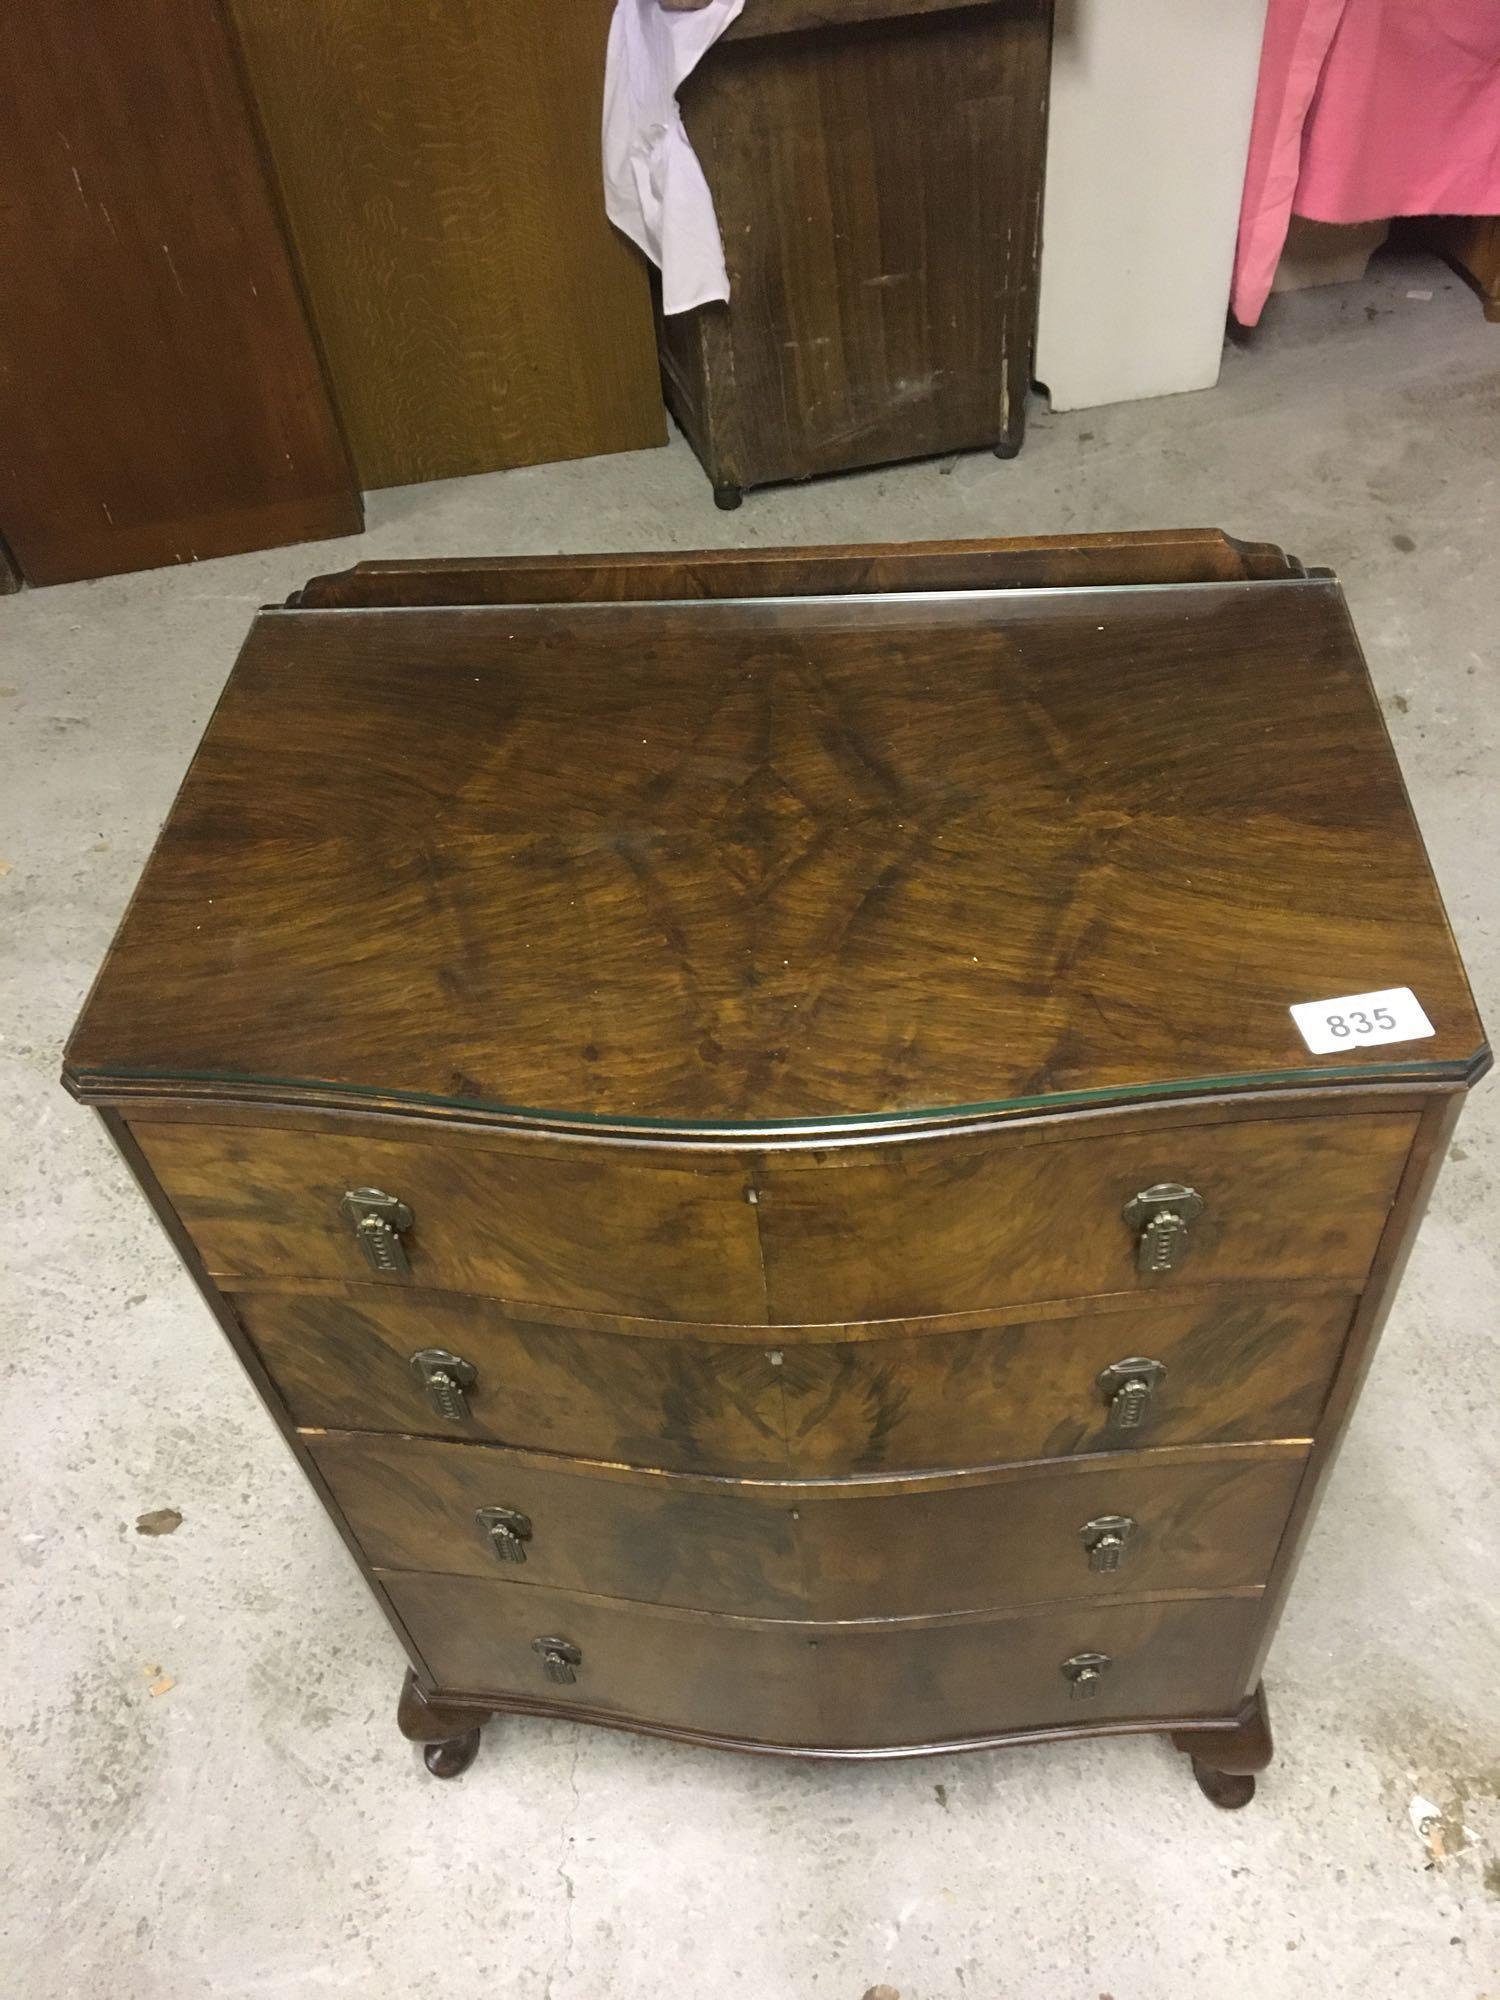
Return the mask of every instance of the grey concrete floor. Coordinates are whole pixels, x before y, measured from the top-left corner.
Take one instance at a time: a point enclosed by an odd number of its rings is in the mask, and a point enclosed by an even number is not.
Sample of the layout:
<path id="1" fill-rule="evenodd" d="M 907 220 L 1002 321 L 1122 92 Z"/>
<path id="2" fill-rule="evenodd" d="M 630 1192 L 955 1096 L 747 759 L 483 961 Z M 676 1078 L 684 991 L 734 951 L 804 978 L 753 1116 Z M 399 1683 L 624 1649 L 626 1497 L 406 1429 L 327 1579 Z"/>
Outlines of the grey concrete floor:
<path id="1" fill-rule="evenodd" d="M 540 1721 L 493 1725 L 473 1772 L 448 1787 L 429 1781 L 393 1728 L 398 1648 L 101 1132 L 57 1087 L 59 1049 L 252 614 L 314 572 L 370 556 L 804 542 L 1205 524 L 1278 541 L 1341 572 L 1482 1004 L 1500 1026 L 1500 641 L 1500 332 L 1441 266 L 1421 258 L 1384 262 L 1364 284 L 1275 301 L 1261 335 L 1230 352 L 1216 392 L 1038 420 L 1016 464 L 979 454 L 762 495 L 720 516 L 686 447 L 373 495 L 366 537 L 0 599 L 0 1039 L 6 1136 L 0 1160 L 4 1420 L 0 1992 L 32 2000 L 342 1995 L 531 2000 L 863 2000 L 1155 2000 L 1168 1995 L 1500 1996 L 1500 1780 L 1495 1231 L 1500 1089 L 1481 1087 L 1453 1152 L 1301 1574 L 1268 1674 L 1280 1754 L 1249 1811 L 1216 1814 L 1162 1741 L 1147 1738 L 863 1768 L 792 1768 Z M 1409 1822 L 1414 1795 L 1439 1809 L 1438 1859 Z M 168 1537 L 136 1533 L 140 1513 L 170 1506 L 184 1518 Z"/>

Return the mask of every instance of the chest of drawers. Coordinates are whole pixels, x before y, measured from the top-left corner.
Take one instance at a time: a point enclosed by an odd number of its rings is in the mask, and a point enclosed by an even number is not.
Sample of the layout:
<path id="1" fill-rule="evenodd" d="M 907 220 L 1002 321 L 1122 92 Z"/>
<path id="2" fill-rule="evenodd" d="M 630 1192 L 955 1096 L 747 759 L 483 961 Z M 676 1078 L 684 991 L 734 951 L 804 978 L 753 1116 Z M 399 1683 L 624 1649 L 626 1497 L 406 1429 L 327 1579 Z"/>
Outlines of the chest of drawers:
<path id="1" fill-rule="evenodd" d="M 1206 534 L 722 556 L 365 566 L 258 617 L 67 1051 L 68 1086 L 100 1109 L 410 1656 L 397 1719 L 439 1776 L 464 1770 L 493 1711 L 556 1713 L 741 1749 L 867 1758 L 1107 1731 L 1168 1731 L 1218 1804 L 1243 1804 L 1271 1750 L 1260 1674 L 1280 1606 L 1460 1102 L 1489 1055 L 1336 583 L 1276 554 Z M 1313 1051 L 1289 1009 L 1325 999 L 1323 1050 Z M 1424 1015 L 1374 1011 L 1408 988 Z"/>

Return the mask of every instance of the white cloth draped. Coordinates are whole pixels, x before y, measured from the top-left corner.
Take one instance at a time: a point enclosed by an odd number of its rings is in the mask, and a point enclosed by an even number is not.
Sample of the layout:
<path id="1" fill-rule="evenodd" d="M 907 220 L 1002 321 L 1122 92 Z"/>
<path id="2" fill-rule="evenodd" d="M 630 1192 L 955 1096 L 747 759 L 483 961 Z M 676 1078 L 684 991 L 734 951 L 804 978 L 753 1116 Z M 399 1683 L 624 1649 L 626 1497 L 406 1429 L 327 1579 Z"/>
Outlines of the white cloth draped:
<path id="1" fill-rule="evenodd" d="M 706 52 L 742 12 L 746 0 L 713 0 L 697 11 L 671 12 L 654 0 L 617 0 L 609 37 L 603 115 L 603 155 L 606 210 L 612 220 L 662 269 L 663 311 L 670 314 L 729 297 L 729 284 L 712 196 L 681 119 L 675 95 Z"/>

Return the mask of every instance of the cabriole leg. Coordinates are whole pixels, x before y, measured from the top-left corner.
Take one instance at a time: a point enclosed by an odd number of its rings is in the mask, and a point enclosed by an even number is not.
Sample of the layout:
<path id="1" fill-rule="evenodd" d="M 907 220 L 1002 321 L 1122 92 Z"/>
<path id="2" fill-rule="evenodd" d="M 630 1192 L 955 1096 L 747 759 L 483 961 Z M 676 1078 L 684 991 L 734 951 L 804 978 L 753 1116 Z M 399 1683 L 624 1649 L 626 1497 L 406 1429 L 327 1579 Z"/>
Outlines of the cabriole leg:
<path id="1" fill-rule="evenodd" d="M 1221 1809 L 1238 1809 L 1248 1804 L 1256 1792 L 1255 1774 L 1269 1766 L 1274 1748 L 1263 1686 L 1259 1685 L 1231 1729 L 1219 1731 L 1173 1733 L 1173 1746 L 1190 1757 L 1195 1778 L 1207 1798 Z"/>
<path id="2" fill-rule="evenodd" d="M 404 1737 L 424 1746 L 424 1761 L 429 1772 L 439 1778 L 454 1778 L 468 1769 L 477 1754 L 486 1713 L 467 1707 L 450 1707 L 429 1699 L 421 1690 L 412 1671 L 407 1670 L 398 1705 L 397 1724 Z"/>

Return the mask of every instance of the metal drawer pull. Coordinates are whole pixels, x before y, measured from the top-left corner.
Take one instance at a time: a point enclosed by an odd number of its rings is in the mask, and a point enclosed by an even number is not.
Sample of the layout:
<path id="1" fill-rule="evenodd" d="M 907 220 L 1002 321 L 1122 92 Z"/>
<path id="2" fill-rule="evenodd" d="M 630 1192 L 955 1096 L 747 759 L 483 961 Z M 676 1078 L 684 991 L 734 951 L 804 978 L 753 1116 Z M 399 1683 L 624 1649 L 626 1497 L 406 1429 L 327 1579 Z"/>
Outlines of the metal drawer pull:
<path id="1" fill-rule="evenodd" d="M 1143 1357 L 1130 1357 L 1108 1365 L 1097 1377 L 1097 1384 L 1109 1407 L 1108 1430 L 1113 1433 L 1129 1432 L 1140 1428 L 1145 1420 L 1153 1393 L 1164 1379 L 1167 1372 L 1165 1365 L 1156 1360 Z"/>
<path id="2" fill-rule="evenodd" d="M 475 1520 L 489 1539 L 497 1560 L 509 1564 L 523 1564 L 527 1560 L 526 1541 L 532 1537 L 533 1529 L 530 1517 L 516 1510 L 502 1507 L 488 1507 L 477 1510 Z"/>
<path id="3" fill-rule="evenodd" d="M 576 1680 L 576 1669 L 582 1662 L 582 1652 L 578 1646 L 564 1638 L 544 1637 L 533 1640 L 531 1648 L 541 1656 L 547 1680 L 559 1684 L 573 1684 Z"/>
<path id="4" fill-rule="evenodd" d="M 1205 1201 L 1194 1189 L 1179 1183 L 1159 1183 L 1138 1192 L 1125 1203 L 1122 1213 L 1127 1224 L 1137 1232 L 1137 1271 L 1151 1276 L 1172 1270 L 1180 1263 L 1191 1223 L 1204 1213 Z"/>
<path id="5" fill-rule="evenodd" d="M 1097 1652 L 1076 1654 L 1062 1663 L 1061 1672 L 1071 1683 L 1070 1693 L 1073 1699 L 1092 1699 L 1104 1674 L 1113 1664 L 1111 1657 Z"/>
<path id="6" fill-rule="evenodd" d="M 1079 1531 L 1081 1540 L 1088 1555 L 1088 1568 L 1094 1572 L 1113 1572 L 1120 1568 L 1127 1544 L 1137 1525 L 1133 1518 L 1119 1515 L 1105 1515 L 1087 1522 Z"/>
<path id="7" fill-rule="evenodd" d="M 414 1353 L 410 1358 L 410 1368 L 423 1387 L 436 1414 L 449 1422 L 460 1423 L 467 1421 L 470 1415 L 465 1393 L 474 1387 L 477 1380 L 477 1369 L 462 1357 L 440 1348 L 427 1348 Z"/>
<path id="8" fill-rule="evenodd" d="M 346 1192 L 342 1199 L 341 1207 L 370 1266 L 378 1273 L 406 1275 L 411 1270 L 400 1234 L 412 1227 L 413 1213 L 406 1204 L 378 1189 L 357 1187 Z"/>

